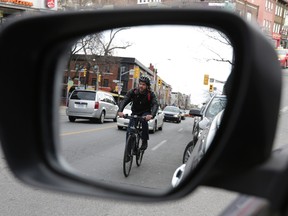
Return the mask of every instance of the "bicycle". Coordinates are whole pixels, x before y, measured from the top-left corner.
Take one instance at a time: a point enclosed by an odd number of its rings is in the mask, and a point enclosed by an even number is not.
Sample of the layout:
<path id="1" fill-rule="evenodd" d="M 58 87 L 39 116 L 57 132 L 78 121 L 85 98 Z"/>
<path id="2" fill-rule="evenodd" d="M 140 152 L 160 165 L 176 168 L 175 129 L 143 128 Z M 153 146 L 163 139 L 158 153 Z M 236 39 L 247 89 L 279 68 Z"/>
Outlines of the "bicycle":
<path id="1" fill-rule="evenodd" d="M 130 127 L 130 131 L 127 138 L 125 146 L 123 162 L 123 172 L 125 177 L 128 177 L 129 173 L 130 173 L 133 161 L 133 156 L 137 157 L 136 158 L 136 163 L 138 167 L 141 165 L 142 160 L 145 150 L 141 150 L 139 144 L 141 137 L 142 132 L 141 127 L 141 122 L 146 120 L 145 119 L 145 118 L 141 116 L 133 115 L 135 116 L 127 116 L 127 115 L 123 117 L 126 118 L 130 119 L 130 122 L 133 118 L 134 123 L 135 124 Z"/>

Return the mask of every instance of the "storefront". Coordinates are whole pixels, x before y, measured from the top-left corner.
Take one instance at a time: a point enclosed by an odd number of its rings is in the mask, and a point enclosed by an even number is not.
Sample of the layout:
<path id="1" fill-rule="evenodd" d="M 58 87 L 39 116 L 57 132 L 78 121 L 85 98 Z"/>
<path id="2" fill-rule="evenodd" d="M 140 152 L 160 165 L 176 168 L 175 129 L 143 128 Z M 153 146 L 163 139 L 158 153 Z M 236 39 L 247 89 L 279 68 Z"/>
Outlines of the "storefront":
<path id="1" fill-rule="evenodd" d="M 19 16 L 24 13 L 32 14 L 37 13 L 44 13 L 57 11 L 57 1 L 55 0 L 46 0 L 42 1 L 34 0 L 0 0 L 0 24 L 4 24 L 8 17 L 13 16 Z"/>
<path id="2" fill-rule="evenodd" d="M 273 41 L 274 39 L 274 47 L 277 48 L 281 45 L 281 35 L 277 33 L 273 33 L 272 36 Z"/>

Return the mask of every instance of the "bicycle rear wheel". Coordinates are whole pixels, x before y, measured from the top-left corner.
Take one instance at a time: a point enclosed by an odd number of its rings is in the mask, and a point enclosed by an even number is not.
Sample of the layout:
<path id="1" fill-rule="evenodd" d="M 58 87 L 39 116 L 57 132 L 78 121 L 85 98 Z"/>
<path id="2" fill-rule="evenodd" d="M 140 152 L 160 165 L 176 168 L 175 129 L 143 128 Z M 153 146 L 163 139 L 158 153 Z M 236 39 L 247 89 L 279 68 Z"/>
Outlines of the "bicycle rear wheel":
<path id="1" fill-rule="evenodd" d="M 124 152 L 123 163 L 123 172 L 125 177 L 128 177 L 132 166 L 133 160 L 132 150 L 134 139 L 135 138 L 129 135 L 127 139 Z"/>
<path id="2" fill-rule="evenodd" d="M 137 149 L 136 147 L 137 150 L 136 157 L 136 162 L 137 166 L 140 166 L 142 161 L 142 160 L 145 150 L 141 150 L 139 144 L 140 139 L 138 136 L 136 145 Z"/>

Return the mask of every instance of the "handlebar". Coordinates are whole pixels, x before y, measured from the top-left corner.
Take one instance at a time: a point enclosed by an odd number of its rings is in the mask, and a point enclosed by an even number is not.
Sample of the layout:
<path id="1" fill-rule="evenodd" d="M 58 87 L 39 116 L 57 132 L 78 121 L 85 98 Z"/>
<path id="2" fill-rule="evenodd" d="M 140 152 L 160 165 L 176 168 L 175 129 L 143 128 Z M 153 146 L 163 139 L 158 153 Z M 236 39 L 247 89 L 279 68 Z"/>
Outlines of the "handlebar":
<path id="1" fill-rule="evenodd" d="M 123 118 L 128 119 L 135 119 L 144 120 L 145 118 L 145 116 L 140 116 L 134 115 L 130 116 L 127 114 L 126 113 L 123 117 Z"/>

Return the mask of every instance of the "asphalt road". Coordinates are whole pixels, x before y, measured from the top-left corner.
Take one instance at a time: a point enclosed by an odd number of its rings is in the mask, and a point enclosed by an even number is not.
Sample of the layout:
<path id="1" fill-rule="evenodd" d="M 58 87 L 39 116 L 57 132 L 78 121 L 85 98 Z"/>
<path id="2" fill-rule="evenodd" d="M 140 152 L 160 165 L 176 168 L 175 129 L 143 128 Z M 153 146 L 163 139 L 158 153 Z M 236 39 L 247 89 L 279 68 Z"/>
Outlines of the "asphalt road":
<path id="1" fill-rule="evenodd" d="M 182 157 L 186 144 L 190 142 L 192 138 L 192 132 L 193 118 L 187 118 L 179 124 L 171 122 L 165 122 L 162 130 L 150 135 L 149 146 L 144 155 L 141 166 L 137 167 L 134 158 L 132 169 L 128 178 L 124 177 L 122 165 L 125 142 L 125 130 L 118 130 L 115 122 L 107 120 L 104 124 L 91 123 L 87 120 L 77 120 L 73 123 L 69 122 L 63 111 L 60 118 L 61 120 L 61 144 L 62 154 L 70 165 L 86 176 L 100 180 L 128 185 L 137 185 L 140 187 L 154 189 L 152 190 L 166 189 L 171 186 L 171 179 L 175 170 L 182 164 Z"/>

